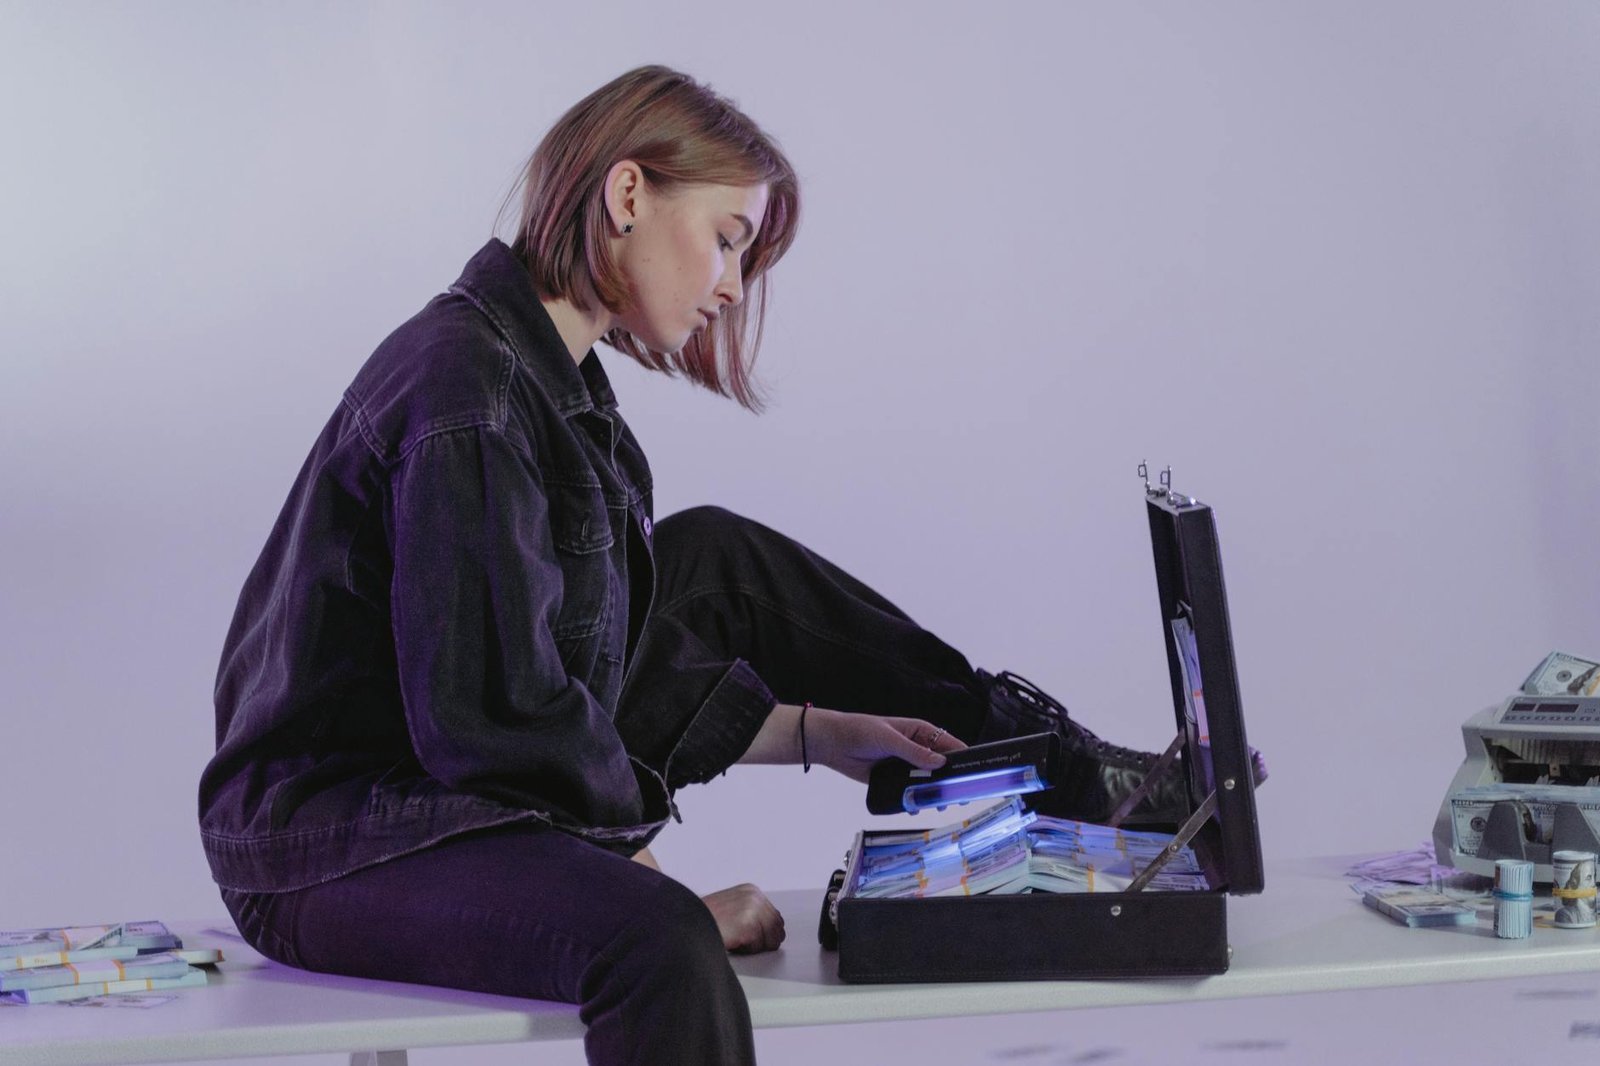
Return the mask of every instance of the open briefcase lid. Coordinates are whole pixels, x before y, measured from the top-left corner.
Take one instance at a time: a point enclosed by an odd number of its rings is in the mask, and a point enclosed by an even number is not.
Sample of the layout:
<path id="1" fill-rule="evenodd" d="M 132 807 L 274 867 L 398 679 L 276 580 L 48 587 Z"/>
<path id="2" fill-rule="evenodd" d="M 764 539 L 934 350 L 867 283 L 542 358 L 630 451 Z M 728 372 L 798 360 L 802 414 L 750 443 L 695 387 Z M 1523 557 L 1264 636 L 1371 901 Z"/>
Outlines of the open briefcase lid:
<path id="1" fill-rule="evenodd" d="M 1173 740 L 1138 788 L 1105 823 L 1119 827 L 1149 790 L 1181 774 L 1187 792 L 1186 817 L 1174 833 L 1171 853 L 1192 841 L 1212 888 L 1234 894 L 1256 893 L 1263 888 L 1262 860 L 1254 797 L 1254 768 L 1245 733 L 1217 535 L 1211 508 L 1196 500 L 1170 490 L 1170 467 L 1155 488 L 1145 478 L 1146 502 L 1177 731 Z M 894 758 L 874 765 L 866 797 L 868 810 L 876 814 L 910 812 L 1046 789 L 1063 753 L 1055 735 L 1042 733 L 977 745 L 951 754 L 941 769 L 918 769 Z M 1135 879 L 1129 890 L 1139 891 L 1171 856 L 1163 854 Z"/>
<path id="2" fill-rule="evenodd" d="M 1177 729 L 1174 748 L 1182 747 L 1177 766 L 1168 771 L 1184 773 L 1193 810 L 1198 810 L 1214 795 L 1215 814 L 1200 831 L 1220 868 L 1210 872 L 1214 886 L 1235 895 L 1261 892 L 1264 882 L 1252 760 L 1246 737 L 1214 514 L 1209 506 L 1171 490 L 1169 467 L 1156 487 L 1146 482 L 1146 502 Z"/>

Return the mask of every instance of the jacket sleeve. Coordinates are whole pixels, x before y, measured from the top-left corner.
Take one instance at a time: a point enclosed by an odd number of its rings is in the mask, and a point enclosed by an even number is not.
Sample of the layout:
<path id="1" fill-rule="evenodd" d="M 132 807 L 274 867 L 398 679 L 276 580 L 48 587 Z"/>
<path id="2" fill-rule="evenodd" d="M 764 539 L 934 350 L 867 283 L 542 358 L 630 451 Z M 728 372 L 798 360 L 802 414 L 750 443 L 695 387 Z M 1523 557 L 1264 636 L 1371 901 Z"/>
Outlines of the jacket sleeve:
<path id="1" fill-rule="evenodd" d="M 580 680 L 568 676 L 550 630 L 562 601 L 563 574 L 556 557 L 543 483 L 532 459 L 495 427 L 479 426 L 438 433 L 417 443 L 391 471 L 394 558 L 392 620 L 399 678 L 408 729 L 418 759 L 428 774 L 452 789 L 520 807 L 549 810 L 552 805 L 590 826 L 628 826 L 642 820 L 639 784 L 611 717 Z"/>
<path id="2" fill-rule="evenodd" d="M 635 675 L 652 679 L 649 694 L 625 693 L 617 727 L 629 749 L 662 775 L 669 790 L 710 780 L 733 765 L 751 745 L 777 701 L 751 664 L 711 647 L 681 619 L 662 612 L 650 621 L 650 640 L 641 642 Z"/>

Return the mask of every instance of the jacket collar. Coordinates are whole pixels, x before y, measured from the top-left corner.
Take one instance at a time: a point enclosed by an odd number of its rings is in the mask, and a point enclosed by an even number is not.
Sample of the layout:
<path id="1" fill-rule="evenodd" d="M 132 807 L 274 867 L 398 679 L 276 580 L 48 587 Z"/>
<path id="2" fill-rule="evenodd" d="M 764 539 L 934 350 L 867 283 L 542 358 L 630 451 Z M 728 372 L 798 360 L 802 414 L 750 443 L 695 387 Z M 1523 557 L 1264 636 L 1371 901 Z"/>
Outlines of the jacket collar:
<path id="1" fill-rule="evenodd" d="M 590 410 L 614 410 L 618 403 L 599 358 L 592 347 L 580 364 L 575 363 L 555 325 L 537 296 L 528 272 L 512 250 L 498 238 L 492 238 L 469 261 L 451 289 L 480 308 L 566 418 Z"/>

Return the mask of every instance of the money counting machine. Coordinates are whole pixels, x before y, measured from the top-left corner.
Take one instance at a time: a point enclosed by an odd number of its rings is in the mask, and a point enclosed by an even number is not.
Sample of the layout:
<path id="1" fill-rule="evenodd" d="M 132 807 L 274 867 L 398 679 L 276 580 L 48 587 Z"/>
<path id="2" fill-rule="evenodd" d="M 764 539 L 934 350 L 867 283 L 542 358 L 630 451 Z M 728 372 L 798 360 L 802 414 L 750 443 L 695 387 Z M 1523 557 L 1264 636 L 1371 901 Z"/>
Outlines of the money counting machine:
<path id="1" fill-rule="evenodd" d="M 1492 877 L 1496 859 L 1511 858 L 1533 861 L 1536 881 L 1551 882 L 1551 852 L 1561 850 L 1600 851 L 1600 696 L 1535 696 L 1519 694 L 1475 714 L 1462 727 L 1467 757 L 1452 781 L 1440 807 L 1433 834 L 1438 861 L 1472 873 Z"/>
<path id="2" fill-rule="evenodd" d="M 818 939 L 838 951 L 838 975 L 854 983 L 1180 976 L 1222 973 L 1228 968 L 1226 897 L 1262 891 L 1263 874 L 1250 753 L 1246 741 L 1214 517 L 1208 505 L 1172 491 L 1169 467 L 1155 488 L 1145 479 L 1145 498 L 1177 735 L 1147 779 L 1180 773 L 1188 787 L 1188 814 L 1180 824 L 1160 827 L 1173 834 L 1171 847 L 1146 866 L 1123 891 L 1027 892 L 884 897 L 855 894 L 863 851 L 880 833 L 857 833 L 844 870 L 836 871 L 824 901 Z M 1053 734 L 982 746 L 952 755 L 939 772 L 919 774 L 895 759 L 875 768 L 867 800 L 872 812 L 934 808 L 1048 789 L 1060 756 Z M 1150 885 L 1160 866 L 1186 846 L 1197 856 L 1207 890 L 1169 891 Z M 1136 792 L 1107 823 L 1115 827 L 1141 796 Z"/>

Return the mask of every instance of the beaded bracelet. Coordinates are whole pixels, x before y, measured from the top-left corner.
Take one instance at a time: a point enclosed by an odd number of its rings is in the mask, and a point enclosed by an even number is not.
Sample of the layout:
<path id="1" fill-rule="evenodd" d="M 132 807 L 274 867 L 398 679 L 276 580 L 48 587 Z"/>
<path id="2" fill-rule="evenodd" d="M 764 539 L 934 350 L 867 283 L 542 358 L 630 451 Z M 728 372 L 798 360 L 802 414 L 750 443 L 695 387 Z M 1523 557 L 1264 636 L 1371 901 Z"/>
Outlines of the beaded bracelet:
<path id="1" fill-rule="evenodd" d="M 805 729 L 805 720 L 807 711 L 814 705 L 808 701 L 803 704 L 799 721 L 800 737 L 802 753 L 803 772 L 808 773 L 811 767 L 807 752 Z"/>

